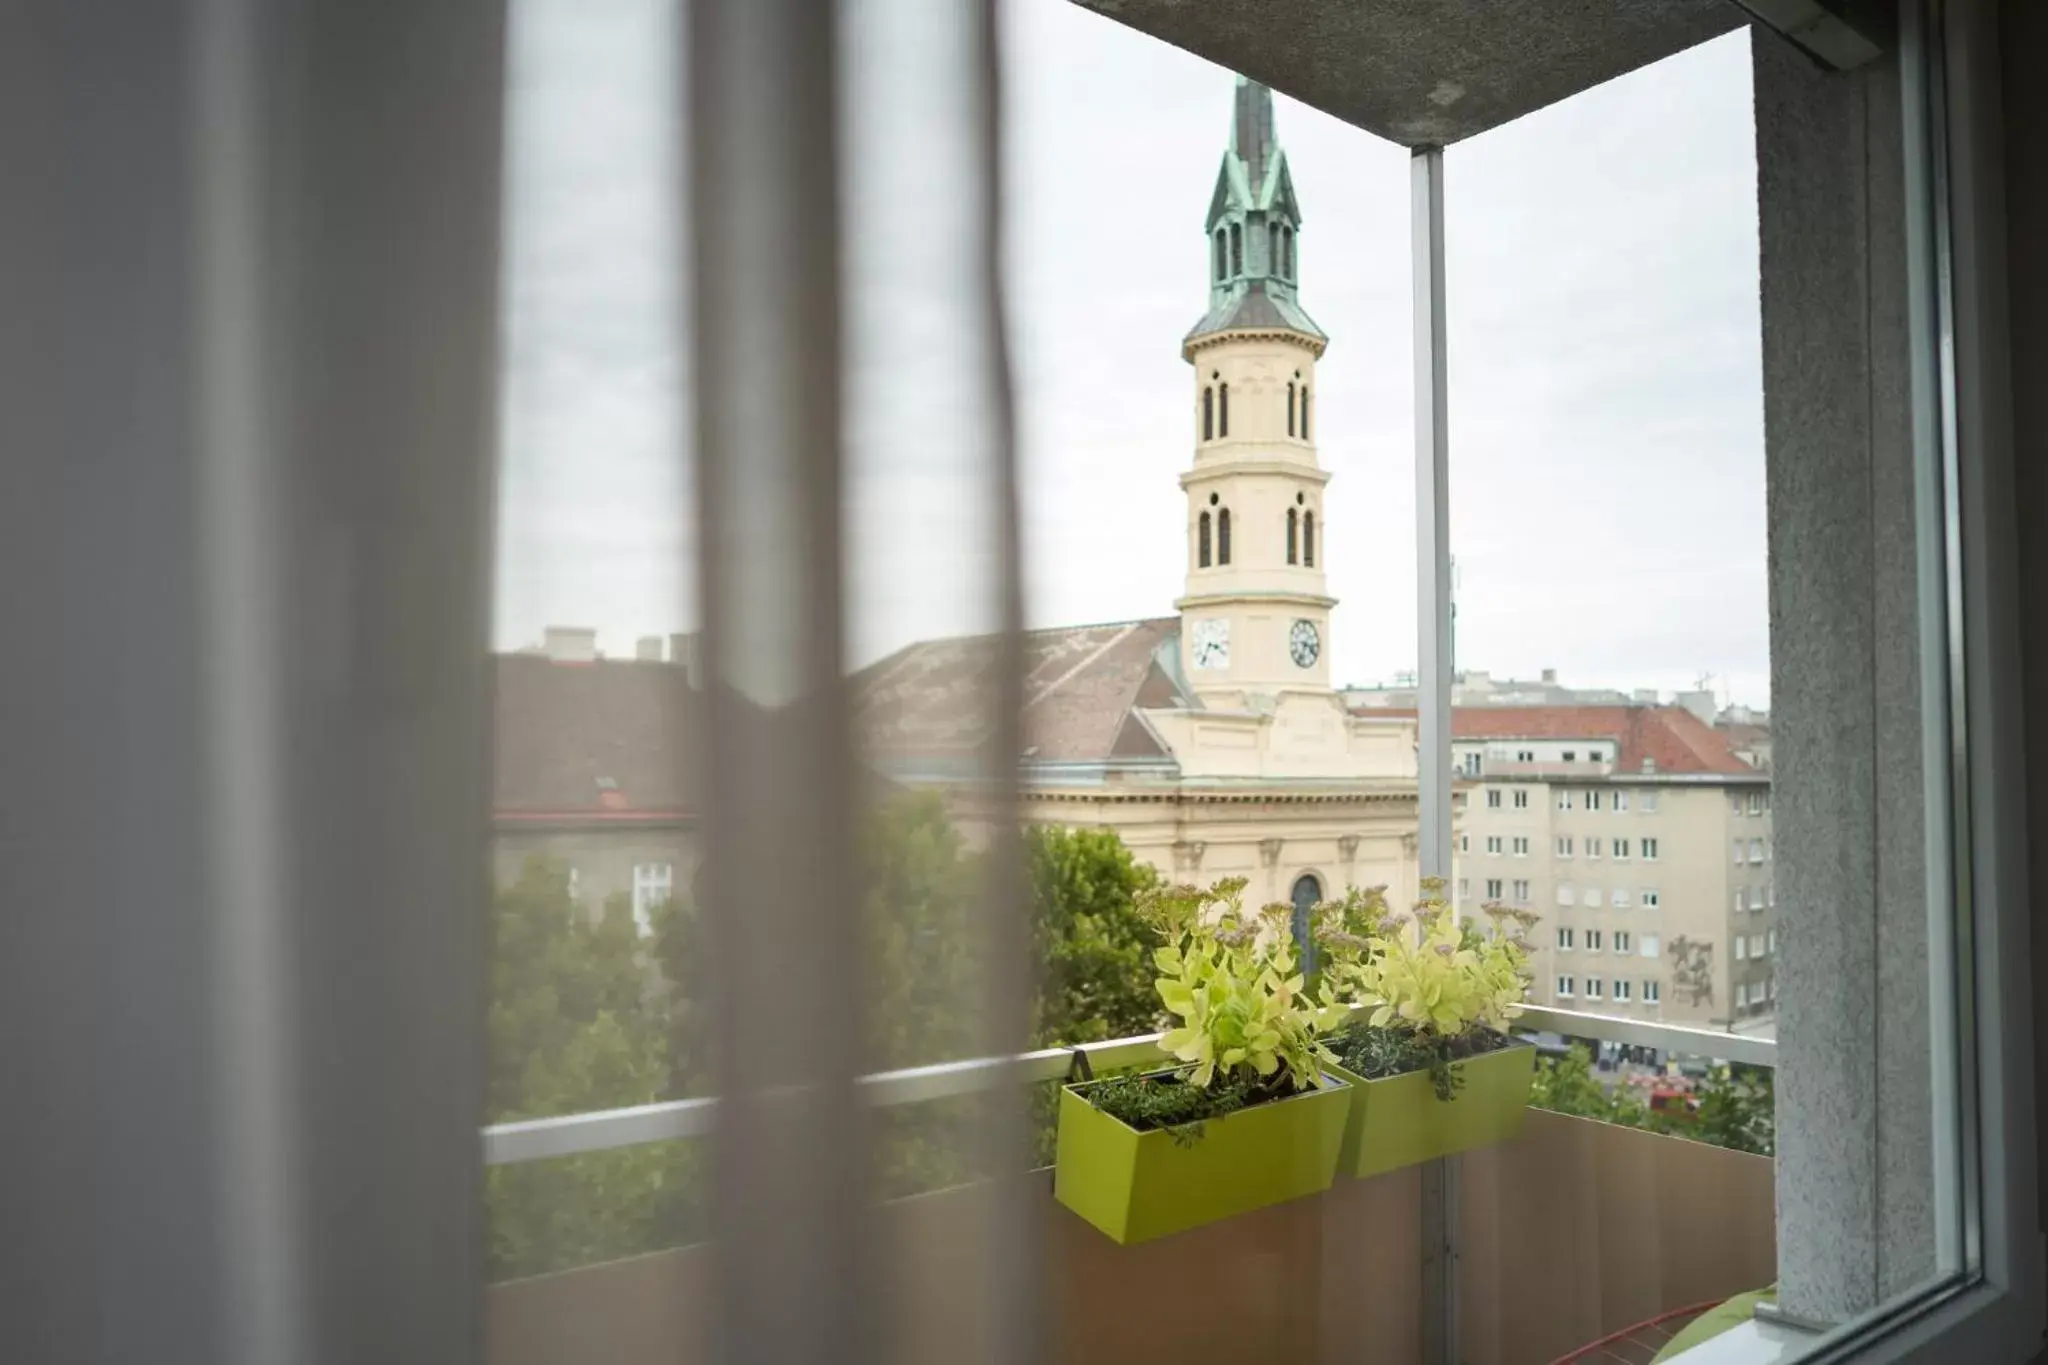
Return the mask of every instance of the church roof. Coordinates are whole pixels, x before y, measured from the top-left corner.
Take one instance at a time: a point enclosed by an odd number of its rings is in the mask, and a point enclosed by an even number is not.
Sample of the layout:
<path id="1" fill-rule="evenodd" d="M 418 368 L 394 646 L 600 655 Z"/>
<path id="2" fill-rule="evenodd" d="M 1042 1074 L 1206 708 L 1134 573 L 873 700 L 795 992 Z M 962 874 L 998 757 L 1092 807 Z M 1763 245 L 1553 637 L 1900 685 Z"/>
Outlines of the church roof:
<path id="1" fill-rule="evenodd" d="M 1179 617 L 1149 619 L 1031 631 L 1024 634 L 1024 758 L 1031 763 L 1097 764 L 1123 760 L 1163 759 L 1168 756 L 1134 712 L 1142 708 L 1194 705 L 1177 678 Z M 982 767 L 991 731 L 998 640 L 990 635 L 931 640 L 914 644 L 861 671 L 854 679 L 856 726 L 870 762 L 893 773 L 916 768 L 965 776 Z"/>
<path id="2" fill-rule="evenodd" d="M 1232 330 L 1287 329 L 1324 341 L 1327 337 L 1293 298 L 1267 291 L 1264 281 L 1253 281 L 1242 290 L 1223 296 L 1188 332 L 1185 341 L 1189 342 L 1206 335 Z"/>

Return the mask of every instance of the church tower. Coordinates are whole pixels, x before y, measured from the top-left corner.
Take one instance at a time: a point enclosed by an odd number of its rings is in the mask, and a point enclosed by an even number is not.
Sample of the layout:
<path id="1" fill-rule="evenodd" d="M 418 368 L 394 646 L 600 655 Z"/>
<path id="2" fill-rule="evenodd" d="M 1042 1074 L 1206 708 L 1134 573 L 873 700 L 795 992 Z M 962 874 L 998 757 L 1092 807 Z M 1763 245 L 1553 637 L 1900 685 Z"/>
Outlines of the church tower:
<path id="1" fill-rule="evenodd" d="M 1187 588 L 1180 599 L 1182 663 L 1193 690 L 1209 707 L 1267 709 L 1287 692 L 1329 693 L 1330 596 L 1326 592 L 1323 490 L 1330 477 L 1316 461 L 1316 364 L 1328 341 L 1298 300 L 1300 214 L 1287 163 L 1276 136 L 1270 89 L 1238 77 L 1232 127 L 1207 214 L 1209 308 L 1183 341 L 1183 354 L 1193 367 L 1194 458 L 1179 480 L 1187 496 Z"/>

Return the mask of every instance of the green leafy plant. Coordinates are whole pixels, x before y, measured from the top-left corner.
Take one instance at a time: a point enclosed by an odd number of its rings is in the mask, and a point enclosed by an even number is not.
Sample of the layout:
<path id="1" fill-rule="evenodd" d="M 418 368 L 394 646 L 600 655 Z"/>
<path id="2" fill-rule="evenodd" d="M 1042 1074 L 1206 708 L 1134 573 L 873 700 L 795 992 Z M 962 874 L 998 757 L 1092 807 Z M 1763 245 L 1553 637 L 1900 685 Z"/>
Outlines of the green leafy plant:
<path id="1" fill-rule="evenodd" d="M 1193 1068 L 1187 1082 L 1207 1089 L 1216 1079 L 1269 1082 L 1281 1074 L 1292 1090 L 1314 1089 L 1321 1083 L 1321 1062 L 1335 1059 L 1316 1039 L 1317 1031 L 1335 1022 L 1336 1011 L 1317 1007 L 1308 997 L 1286 929 L 1290 908 L 1275 904 L 1248 915 L 1241 904 L 1245 879 L 1232 877 L 1205 890 L 1186 885 L 1152 889 L 1144 897 L 1140 909 L 1168 940 L 1153 955 L 1162 973 L 1155 986 L 1168 1011 L 1183 1022 L 1163 1037 L 1160 1046 Z"/>
<path id="2" fill-rule="evenodd" d="M 1488 930 L 1458 923 L 1444 897 L 1442 879 L 1425 878 L 1421 898 L 1407 915 L 1388 911 L 1383 887 L 1351 891 L 1343 900 L 1323 904 L 1311 915 L 1311 928 L 1324 955 L 1323 1004 L 1331 1008 L 1349 1002 L 1364 1011 L 1342 1028 L 1333 1044 L 1344 1066 L 1369 1078 L 1427 1069 L 1439 1099 L 1453 1099 L 1461 1082 L 1452 1062 L 1508 1045 L 1507 1030 L 1527 990 L 1529 944 L 1523 933 L 1537 921 L 1533 913 L 1487 904 Z"/>

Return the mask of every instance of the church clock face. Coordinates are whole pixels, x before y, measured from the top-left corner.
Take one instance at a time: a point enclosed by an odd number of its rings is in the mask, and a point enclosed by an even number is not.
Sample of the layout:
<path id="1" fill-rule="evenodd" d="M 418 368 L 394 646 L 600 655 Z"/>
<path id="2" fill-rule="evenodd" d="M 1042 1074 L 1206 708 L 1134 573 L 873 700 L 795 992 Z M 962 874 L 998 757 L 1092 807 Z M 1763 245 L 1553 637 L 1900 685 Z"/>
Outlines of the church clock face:
<path id="1" fill-rule="evenodd" d="M 1229 665 L 1229 620 L 1222 618 L 1211 618 L 1195 621 L 1192 630 L 1192 657 L 1196 669 L 1211 670 L 1226 669 Z"/>
<path id="2" fill-rule="evenodd" d="M 1292 625 L 1289 635 L 1289 653 L 1294 663 L 1301 668 L 1307 668 L 1313 665 L 1319 655 L 1320 641 L 1318 629 L 1313 622 L 1305 619 L 1298 619 Z"/>

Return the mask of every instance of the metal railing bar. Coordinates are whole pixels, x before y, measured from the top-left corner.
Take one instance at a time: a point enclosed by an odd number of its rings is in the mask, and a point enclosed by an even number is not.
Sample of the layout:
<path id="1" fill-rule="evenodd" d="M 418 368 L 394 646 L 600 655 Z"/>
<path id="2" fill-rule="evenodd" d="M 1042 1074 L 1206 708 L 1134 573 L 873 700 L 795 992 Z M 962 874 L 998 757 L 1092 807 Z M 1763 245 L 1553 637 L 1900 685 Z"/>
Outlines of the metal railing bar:
<path id="1" fill-rule="evenodd" d="M 871 1074 L 858 1079 L 862 1098 L 875 1107 L 917 1103 L 981 1092 L 1003 1083 L 1035 1084 L 1060 1080 L 1069 1074 L 1075 1052 L 1085 1054 L 1092 1069 L 1103 1072 L 1168 1061 L 1158 1047 L 1162 1034 L 1155 1033 L 1066 1047 L 1045 1048 L 1010 1057 L 971 1058 Z M 699 1097 L 624 1108 L 495 1124 L 482 1129 L 485 1165 L 499 1165 L 560 1157 L 651 1142 L 702 1137 L 712 1132 L 717 1097 Z M 1767 1039 L 1712 1030 L 1524 1005 L 1516 1026 L 1768 1067 L 1774 1065 L 1775 1043 Z"/>

